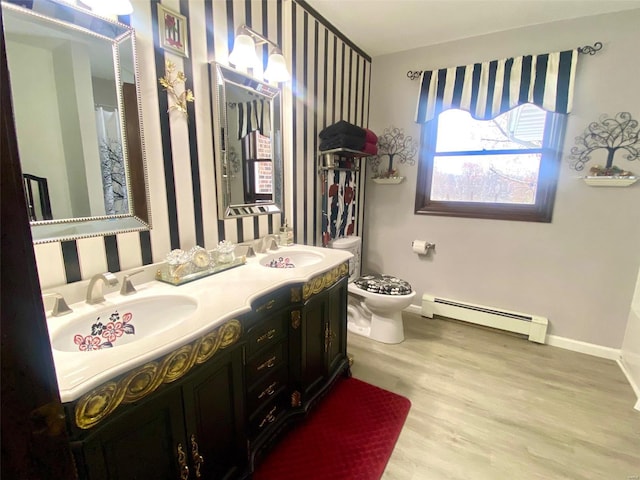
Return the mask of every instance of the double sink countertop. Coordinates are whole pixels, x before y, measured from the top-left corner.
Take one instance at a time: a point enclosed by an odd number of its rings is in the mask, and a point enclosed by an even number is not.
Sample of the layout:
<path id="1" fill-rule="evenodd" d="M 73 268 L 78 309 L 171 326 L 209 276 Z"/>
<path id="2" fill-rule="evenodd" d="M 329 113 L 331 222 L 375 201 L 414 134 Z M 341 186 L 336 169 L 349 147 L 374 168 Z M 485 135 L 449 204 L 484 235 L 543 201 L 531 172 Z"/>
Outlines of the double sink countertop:
<path id="1" fill-rule="evenodd" d="M 251 306 L 254 301 L 288 284 L 303 283 L 349 260 L 352 256 L 348 251 L 302 245 L 282 246 L 277 250 L 247 258 L 246 264 L 177 286 L 151 279 L 161 264 L 145 265 L 143 274 L 130 277 L 137 291 L 134 295 L 122 296 L 119 291 L 123 276 L 130 272 L 125 271 L 117 274 L 119 287 L 105 287 L 105 301 L 91 306 L 78 298 L 80 292 L 86 293 L 87 280 L 47 290 L 43 293 L 57 292 L 64 295 L 74 312 L 58 317 L 47 316 L 47 320 L 58 384 L 62 402 L 70 402 L 105 382 L 189 343 L 229 320 L 251 311 Z M 272 255 L 286 257 L 295 254 L 311 253 L 321 257 L 316 263 L 290 268 L 271 268 L 259 263 Z M 112 340 L 113 347 L 86 351 L 99 336 L 102 342 Z M 174 297 L 177 304 L 187 304 L 178 322 L 175 317 L 181 310 L 171 310 L 171 301 L 161 297 Z M 118 328 L 110 332 L 106 331 L 114 325 L 109 313 L 117 311 L 123 316 L 117 318 Z M 129 306 L 134 314 L 131 318 L 123 318 Z M 137 319 L 134 312 L 140 305 L 144 305 Z M 98 336 L 95 325 L 100 321 Z M 135 340 L 127 339 L 128 335 L 136 336 Z"/>

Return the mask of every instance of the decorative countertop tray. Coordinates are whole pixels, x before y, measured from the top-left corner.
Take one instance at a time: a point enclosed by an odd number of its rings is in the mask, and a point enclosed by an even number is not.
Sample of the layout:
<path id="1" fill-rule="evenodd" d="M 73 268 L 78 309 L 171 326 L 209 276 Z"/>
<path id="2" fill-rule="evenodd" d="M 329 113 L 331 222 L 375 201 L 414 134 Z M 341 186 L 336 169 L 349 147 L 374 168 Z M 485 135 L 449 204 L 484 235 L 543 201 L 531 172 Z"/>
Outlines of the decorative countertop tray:
<path id="1" fill-rule="evenodd" d="M 187 274 L 182 276 L 178 275 L 171 275 L 168 264 L 162 264 L 158 270 L 157 270 L 155 278 L 160 281 L 177 286 L 234 268 L 246 264 L 246 256 L 242 256 L 236 258 L 230 263 L 216 265 L 207 269 Z"/>

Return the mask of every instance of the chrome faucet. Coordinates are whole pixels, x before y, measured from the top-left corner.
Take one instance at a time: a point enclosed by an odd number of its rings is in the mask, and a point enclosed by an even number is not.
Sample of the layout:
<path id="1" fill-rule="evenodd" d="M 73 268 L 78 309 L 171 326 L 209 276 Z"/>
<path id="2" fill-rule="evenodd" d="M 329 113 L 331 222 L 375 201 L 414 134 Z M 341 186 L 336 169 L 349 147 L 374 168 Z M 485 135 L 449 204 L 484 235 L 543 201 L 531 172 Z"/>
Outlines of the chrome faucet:
<path id="1" fill-rule="evenodd" d="M 131 295 L 136 293 L 136 290 L 130 279 L 131 276 L 144 272 L 144 269 L 139 269 L 128 274 L 123 277 L 122 286 L 120 292 L 121 295 Z"/>
<path id="2" fill-rule="evenodd" d="M 93 276 L 90 281 L 87 288 L 86 302 L 91 305 L 105 301 L 105 299 L 102 290 L 102 282 L 110 286 L 114 286 L 118 284 L 118 280 L 114 274 L 110 272 L 107 272 L 99 274 Z"/>
<path id="3" fill-rule="evenodd" d="M 264 251 L 271 250 L 278 250 L 279 248 L 279 243 L 276 239 L 276 235 L 272 234 L 269 234 L 264 237 Z"/>
<path id="4" fill-rule="evenodd" d="M 51 315 L 55 317 L 61 316 L 72 312 L 72 309 L 69 307 L 61 293 L 54 292 L 54 293 L 43 294 L 43 299 L 50 298 L 54 298 L 54 304 Z"/>
<path id="5" fill-rule="evenodd" d="M 261 238 L 254 240 L 253 245 L 254 251 L 257 253 L 265 253 L 269 250 L 278 250 L 278 243 L 274 234 L 268 234 Z"/>

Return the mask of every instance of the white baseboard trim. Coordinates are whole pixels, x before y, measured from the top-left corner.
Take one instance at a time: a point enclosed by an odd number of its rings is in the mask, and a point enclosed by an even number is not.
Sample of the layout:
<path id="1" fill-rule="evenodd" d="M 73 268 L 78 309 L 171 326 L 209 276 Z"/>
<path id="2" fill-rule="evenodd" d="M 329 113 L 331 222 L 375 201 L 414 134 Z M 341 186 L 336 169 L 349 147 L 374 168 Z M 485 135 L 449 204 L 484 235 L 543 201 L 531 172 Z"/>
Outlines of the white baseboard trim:
<path id="1" fill-rule="evenodd" d="M 640 411 L 640 386 L 635 383 L 624 364 L 624 361 L 621 355 L 621 350 L 580 341 L 554 335 L 546 335 L 546 344 L 560 348 L 616 361 L 622 371 L 633 389 L 638 399 L 633 409 Z M 404 311 L 422 316 L 422 310 L 420 305 L 411 305 L 403 310 Z M 429 317 L 422 317 L 429 321 Z"/>
<path id="2" fill-rule="evenodd" d="M 622 357 L 616 361 L 624 374 L 636 395 L 637 399 L 634 409 L 640 411 L 640 385 L 637 384 L 625 364 L 624 357 Z"/>
<path id="3" fill-rule="evenodd" d="M 621 350 L 580 341 L 554 335 L 547 335 L 547 344 L 553 346 L 602 358 L 618 361 L 621 355 Z"/>
<path id="4" fill-rule="evenodd" d="M 546 344 L 557 347 L 602 358 L 618 361 L 621 356 L 621 350 L 580 341 L 554 335 L 546 335 Z M 409 305 L 404 311 L 422 316 L 422 311 L 421 305 Z M 430 318 L 424 316 L 422 317 L 428 320 Z"/>

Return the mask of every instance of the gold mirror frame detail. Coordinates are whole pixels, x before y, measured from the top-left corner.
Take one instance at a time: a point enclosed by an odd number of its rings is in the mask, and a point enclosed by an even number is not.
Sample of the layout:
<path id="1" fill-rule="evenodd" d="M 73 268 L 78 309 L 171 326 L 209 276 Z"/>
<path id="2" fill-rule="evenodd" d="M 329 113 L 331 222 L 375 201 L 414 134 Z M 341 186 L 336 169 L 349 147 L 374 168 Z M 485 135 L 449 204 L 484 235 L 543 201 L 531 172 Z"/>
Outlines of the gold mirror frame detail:
<path id="1" fill-rule="evenodd" d="M 242 327 L 239 320 L 233 319 L 222 325 L 208 334 L 189 344 L 185 345 L 157 360 L 148 363 L 131 371 L 118 379 L 106 382 L 81 397 L 75 407 L 75 424 L 82 429 L 89 429 L 95 426 L 112 413 L 120 405 L 138 401 L 156 390 L 160 385 L 174 382 L 183 376 L 196 365 L 206 362 L 220 350 L 228 347 L 236 343 L 242 335 Z"/>

